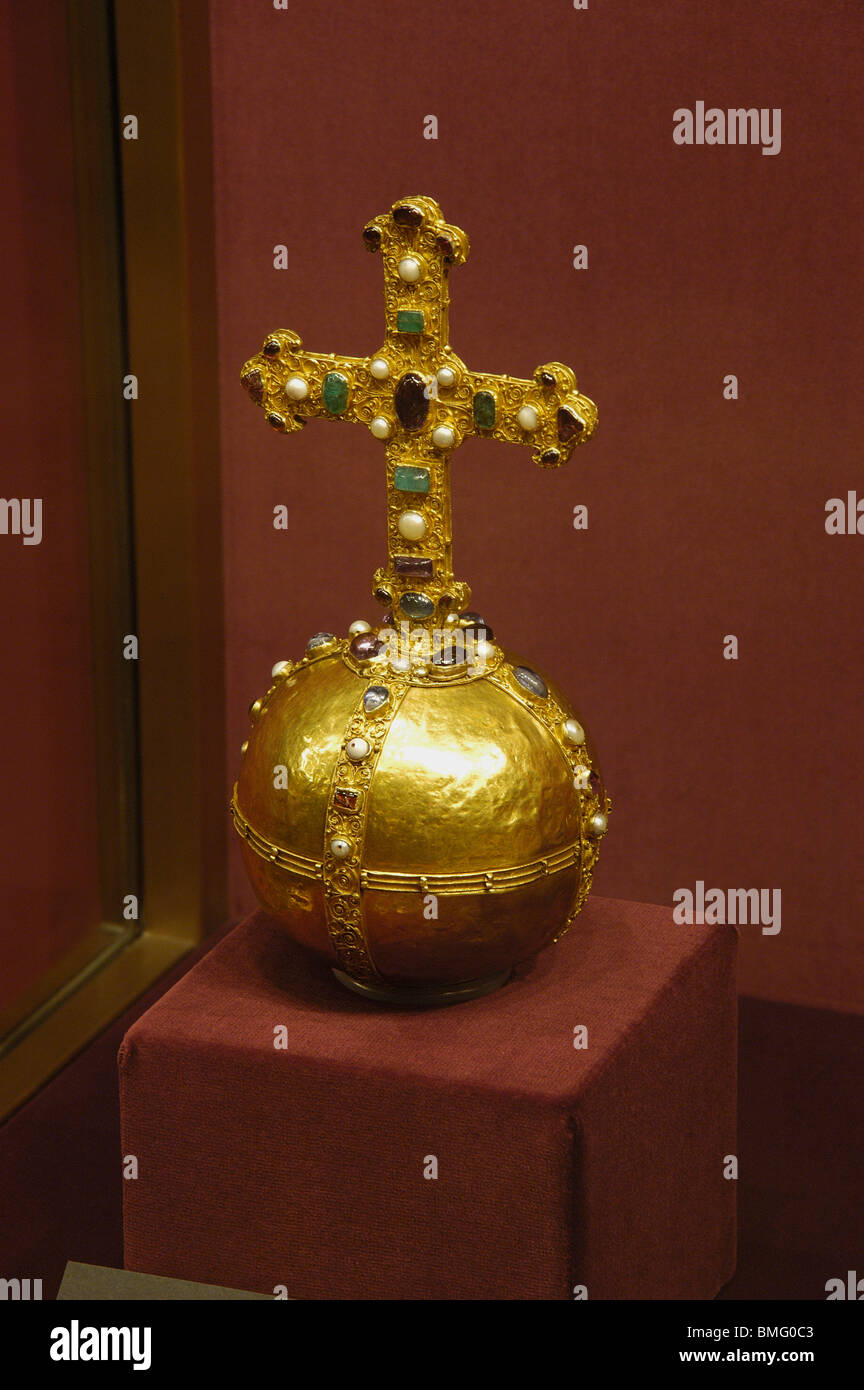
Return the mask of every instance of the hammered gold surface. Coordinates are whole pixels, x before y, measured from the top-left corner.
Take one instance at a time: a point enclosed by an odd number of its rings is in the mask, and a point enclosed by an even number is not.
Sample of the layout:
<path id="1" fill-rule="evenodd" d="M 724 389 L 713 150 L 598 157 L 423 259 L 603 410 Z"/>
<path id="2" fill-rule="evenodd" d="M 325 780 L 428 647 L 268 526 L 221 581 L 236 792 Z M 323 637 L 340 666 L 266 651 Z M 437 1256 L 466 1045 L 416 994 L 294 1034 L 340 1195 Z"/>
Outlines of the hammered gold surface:
<path id="1" fill-rule="evenodd" d="M 320 862 L 331 778 L 340 751 L 343 731 L 356 706 L 363 685 L 337 657 L 327 657 L 296 668 L 289 677 L 278 684 L 252 730 L 238 781 L 237 800 L 240 811 L 255 830 L 277 845 Z M 276 768 L 285 768 L 284 787 L 275 786 Z"/>
<path id="2" fill-rule="evenodd" d="M 322 884 L 309 882 L 280 866 L 261 858 L 245 843 L 242 847 L 244 863 L 251 883 L 260 902 L 274 916 L 280 919 L 292 939 L 314 952 L 329 964 L 334 965 L 339 961 L 328 929 Z"/>
<path id="3" fill-rule="evenodd" d="M 579 839 L 579 803 L 566 762 L 554 740 L 520 704 L 486 680 L 451 688 L 411 688 L 381 754 L 371 792 L 366 837 L 366 865 L 374 870 L 410 868 L 415 873 L 433 872 L 445 864 L 453 873 L 480 867 L 485 871 L 531 860 Z"/>
<path id="4" fill-rule="evenodd" d="M 382 976 L 396 984 L 440 984 L 483 978 L 526 961 L 552 941 L 573 908 L 579 877 L 578 866 L 507 893 L 438 898 L 436 918 L 425 916 L 423 894 L 397 894 L 367 891 L 364 905 L 367 935 L 373 944 L 376 965 Z"/>

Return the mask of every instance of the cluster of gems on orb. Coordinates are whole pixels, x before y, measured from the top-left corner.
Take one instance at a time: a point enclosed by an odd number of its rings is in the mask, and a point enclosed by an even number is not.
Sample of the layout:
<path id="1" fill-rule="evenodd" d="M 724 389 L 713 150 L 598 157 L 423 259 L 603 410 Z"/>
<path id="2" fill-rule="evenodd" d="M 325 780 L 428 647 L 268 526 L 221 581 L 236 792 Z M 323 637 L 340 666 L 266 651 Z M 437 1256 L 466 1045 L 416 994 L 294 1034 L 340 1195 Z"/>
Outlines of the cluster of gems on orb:
<path id="1" fill-rule="evenodd" d="M 539 672 L 506 654 L 482 616 L 470 608 L 470 587 L 453 572 L 449 468 L 452 453 L 469 435 L 528 445 L 541 468 L 559 467 L 594 432 L 596 405 L 579 391 L 572 370 L 557 361 L 543 364 L 527 379 L 471 371 L 449 345 L 449 274 L 468 254 L 468 239 L 428 197 L 411 197 L 367 224 L 362 235 L 367 248 L 384 258 L 386 335 L 369 358 L 308 352 L 294 332 L 275 331 L 243 369 L 242 384 L 276 431 L 293 434 L 314 418 L 361 423 L 386 446 L 387 562 L 373 576 L 372 594 L 385 611 L 380 623 L 356 620 L 344 637 L 316 632 L 300 660 L 276 663 L 271 688 L 251 706 L 252 729 L 231 806 L 250 876 L 261 900 L 301 941 L 329 961 L 344 984 L 380 998 L 449 1003 L 497 988 L 513 967 L 565 932 L 586 898 L 610 808 L 588 732 L 562 693 Z M 449 902 L 447 921 L 417 913 L 417 894 Z M 285 786 L 271 794 L 274 764 L 284 766 Z"/>

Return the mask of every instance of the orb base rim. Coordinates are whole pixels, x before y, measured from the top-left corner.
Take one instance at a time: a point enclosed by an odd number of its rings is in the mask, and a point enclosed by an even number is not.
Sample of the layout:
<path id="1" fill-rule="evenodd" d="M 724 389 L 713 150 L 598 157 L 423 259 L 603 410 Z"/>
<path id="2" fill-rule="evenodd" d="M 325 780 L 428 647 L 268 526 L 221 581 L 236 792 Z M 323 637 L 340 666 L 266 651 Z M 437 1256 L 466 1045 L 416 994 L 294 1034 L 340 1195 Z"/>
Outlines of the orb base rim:
<path id="1" fill-rule="evenodd" d="M 356 980 L 337 967 L 331 967 L 333 975 L 342 986 L 363 997 L 390 1004 L 418 1008 L 424 1008 L 454 1005 L 491 994 L 506 983 L 512 973 L 510 968 L 496 974 L 451 985 L 437 985 L 399 986 L 382 981 L 364 982 Z"/>

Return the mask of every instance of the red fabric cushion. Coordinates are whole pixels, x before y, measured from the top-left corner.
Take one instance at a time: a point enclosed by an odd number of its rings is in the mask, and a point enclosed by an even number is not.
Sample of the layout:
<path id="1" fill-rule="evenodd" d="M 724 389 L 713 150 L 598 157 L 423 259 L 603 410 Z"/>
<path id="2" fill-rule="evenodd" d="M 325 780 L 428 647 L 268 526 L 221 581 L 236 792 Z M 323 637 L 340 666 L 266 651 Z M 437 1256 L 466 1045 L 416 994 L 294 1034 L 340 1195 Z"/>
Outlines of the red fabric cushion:
<path id="1" fill-rule="evenodd" d="M 267 1292 L 282 1284 L 296 1298 L 570 1299 L 575 1285 L 586 1285 L 589 1298 L 712 1298 L 735 1267 L 735 1182 L 723 1179 L 724 1155 L 735 1153 L 736 1064 L 735 935 L 731 927 L 676 927 L 667 908 L 593 898 L 568 936 L 494 995 L 450 1008 L 418 1012 L 397 1010 L 352 996 L 287 940 L 278 925 L 260 913 L 246 920 L 131 1027 L 120 1051 L 123 1152 L 139 1158 L 139 1176 L 124 1187 L 125 1259 L 132 1269 Z M 588 1027 L 588 1048 L 573 1048 L 575 1026 Z M 428 1155 L 438 1158 L 438 1179 L 423 1178 Z M 274 1048 L 274 1029 L 287 1028 L 288 1048 Z"/>

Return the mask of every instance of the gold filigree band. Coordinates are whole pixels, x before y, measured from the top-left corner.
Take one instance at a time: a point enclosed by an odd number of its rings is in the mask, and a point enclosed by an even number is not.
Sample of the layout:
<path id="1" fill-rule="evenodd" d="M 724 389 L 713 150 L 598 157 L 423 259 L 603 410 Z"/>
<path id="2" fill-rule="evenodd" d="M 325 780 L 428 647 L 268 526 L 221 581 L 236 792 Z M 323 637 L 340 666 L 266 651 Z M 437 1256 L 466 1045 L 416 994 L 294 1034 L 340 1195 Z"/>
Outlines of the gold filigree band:
<path id="1" fill-rule="evenodd" d="M 396 892 L 429 892 L 440 896 L 507 892 L 580 863 L 580 842 L 576 841 L 542 858 L 521 865 L 482 872 L 412 874 L 362 869 L 359 876 L 361 889 Z M 323 864 L 277 846 L 252 828 L 236 804 L 236 786 L 230 809 L 235 827 L 240 835 L 258 855 L 304 878 L 321 881 L 323 877 Z"/>
<path id="2" fill-rule="evenodd" d="M 594 772 L 592 760 L 584 744 L 569 744 L 562 734 L 568 713 L 548 690 L 542 699 L 535 698 L 516 680 L 513 666 L 503 664 L 488 676 L 490 681 L 506 692 L 550 730 L 574 777 L 574 786 L 579 778 Z M 611 809 L 611 801 L 603 793 L 601 797 L 594 793 L 589 783 L 581 785 L 579 791 L 581 805 L 579 854 L 581 870 L 574 904 L 565 924 L 553 939 L 557 942 L 568 932 L 589 894 L 599 853 L 599 841 L 585 832 L 594 811 L 602 811 L 607 817 Z"/>
<path id="3" fill-rule="evenodd" d="M 321 871 L 328 931 L 341 966 L 355 979 L 368 982 L 379 978 L 366 939 L 362 898 L 364 883 L 363 856 L 369 797 L 375 768 L 394 718 L 408 689 L 405 680 L 388 681 L 386 704 L 367 711 L 365 704 L 368 687 L 363 689 L 358 706 L 349 719 L 331 780 L 330 797 L 325 825 L 324 853 Z"/>

